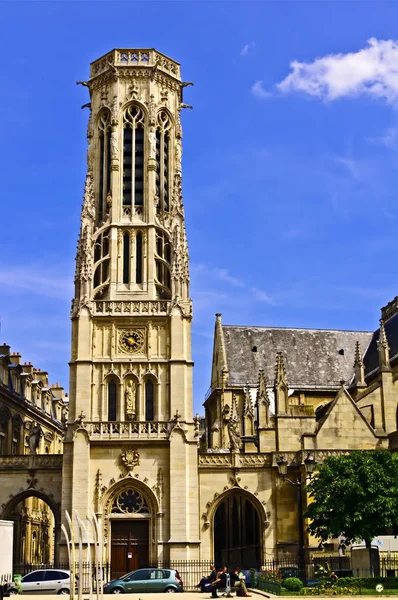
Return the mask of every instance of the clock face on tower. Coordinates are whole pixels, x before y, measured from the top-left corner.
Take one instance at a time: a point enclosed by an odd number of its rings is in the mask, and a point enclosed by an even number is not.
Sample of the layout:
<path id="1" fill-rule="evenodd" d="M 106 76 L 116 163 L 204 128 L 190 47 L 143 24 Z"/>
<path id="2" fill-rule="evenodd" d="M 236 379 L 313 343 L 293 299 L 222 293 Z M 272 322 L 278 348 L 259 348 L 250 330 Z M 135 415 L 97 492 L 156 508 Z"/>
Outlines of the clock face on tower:
<path id="1" fill-rule="evenodd" d="M 121 331 L 119 339 L 119 347 L 123 352 L 134 353 L 140 352 L 143 349 L 145 340 L 145 329 L 129 329 Z"/>

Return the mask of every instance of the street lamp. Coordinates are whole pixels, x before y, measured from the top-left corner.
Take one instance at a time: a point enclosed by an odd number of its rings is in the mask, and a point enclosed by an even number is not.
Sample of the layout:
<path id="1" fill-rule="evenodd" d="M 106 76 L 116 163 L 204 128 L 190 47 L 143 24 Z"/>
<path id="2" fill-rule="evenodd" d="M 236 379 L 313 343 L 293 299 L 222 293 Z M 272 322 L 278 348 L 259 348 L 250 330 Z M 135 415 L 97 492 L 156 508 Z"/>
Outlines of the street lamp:
<path id="1" fill-rule="evenodd" d="M 288 463 L 284 456 L 280 455 L 276 462 L 279 474 L 283 481 L 287 481 L 296 487 L 297 493 L 298 519 L 299 546 L 298 557 L 298 565 L 299 573 L 305 580 L 305 562 L 304 539 L 304 530 L 303 507 L 302 488 L 305 483 L 306 478 L 302 479 L 302 475 L 300 471 L 295 481 L 290 480 L 287 476 L 288 468 Z M 308 453 L 304 461 L 306 477 L 311 478 L 313 472 L 316 466 L 316 461 L 314 455 Z"/>

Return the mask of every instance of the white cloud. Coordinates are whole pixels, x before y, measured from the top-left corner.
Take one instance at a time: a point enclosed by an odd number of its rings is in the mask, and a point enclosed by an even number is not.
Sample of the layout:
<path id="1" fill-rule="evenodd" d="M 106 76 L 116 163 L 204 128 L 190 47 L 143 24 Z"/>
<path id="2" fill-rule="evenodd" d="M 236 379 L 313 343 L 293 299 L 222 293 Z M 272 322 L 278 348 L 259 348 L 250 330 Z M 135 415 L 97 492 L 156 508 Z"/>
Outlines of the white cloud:
<path id="1" fill-rule="evenodd" d="M 380 98 L 390 103 L 398 102 L 398 41 L 392 40 L 378 40 L 372 37 L 368 42 L 366 47 L 356 52 L 331 54 L 316 59 L 310 63 L 295 61 L 290 64 L 292 72 L 276 86 L 281 92 L 286 93 L 299 91 L 328 100 L 334 100 L 339 98 L 366 95 L 376 98 Z"/>
<path id="2" fill-rule="evenodd" d="M 244 286 L 244 282 L 237 278 L 230 275 L 227 269 L 220 269 L 216 268 L 214 270 L 216 274 L 219 279 L 228 283 L 235 286 L 242 287 Z"/>
<path id="3" fill-rule="evenodd" d="M 360 163 L 352 158 L 340 156 L 334 156 L 333 158 L 334 162 L 341 165 L 347 169 L 353 179 L 358 180 L 360 179 Z"/>
<path id="4" fill-rule="evenodd" d="M 275 304 L 275 302 L 273 298 L 266 292 L 257 288 L 253 287 L 249 289 L 252 294 L 254 299 L 255 300 L 266 303 L 271 304 Z"/>
<path id="5" fill-rule="evenodd" d="M 258 80 L 252 85 L 251 90 L 252 94 L 257 97 L 262 98 L 267 98 L 271 96 L 272 96 L 272 94 L 264 89 L 262 80 Z"/>
<path id="6" fill-rule="evenodd" d="M 241 50 L 240 55 L 241 56 L 247 56 L 249 52 L 250 48 L 254 47 L 255 46 L 255 42 L 251 42 L 249 43 L 244 45 Z"/>
<path id="7" fill-rule="evenodd" d="M 254 82 L 251 88 L 251 93 L 252 91 L 253 96 L 257 96 L 257 98 L 268 98 L 273 95 L 271 93 L 264 89 L 263 82 L 260 80 L 255 83 Z"/>
<path id="8" fill-rule="evenodd" d="M 383 135 L 373 138 L 368 138 L 369 142 L 382 145 L 386 147 L 395 149 L 397 145 L 398 141 L 398 127 L 392 126 L 385 131 Z"/>
<path id="9" fill-rule="evenodd" d="M 68 298 L 72 297 L 73 289 L 72 279 L 42 272 L 36 267 L 26 267 L 28 268 L 18 267 L 12 267 L 0 270 L 0 284 L 5 288 L 9 288 L 12 290 L 27 290 L 33 293 L 49 297 Z"/>

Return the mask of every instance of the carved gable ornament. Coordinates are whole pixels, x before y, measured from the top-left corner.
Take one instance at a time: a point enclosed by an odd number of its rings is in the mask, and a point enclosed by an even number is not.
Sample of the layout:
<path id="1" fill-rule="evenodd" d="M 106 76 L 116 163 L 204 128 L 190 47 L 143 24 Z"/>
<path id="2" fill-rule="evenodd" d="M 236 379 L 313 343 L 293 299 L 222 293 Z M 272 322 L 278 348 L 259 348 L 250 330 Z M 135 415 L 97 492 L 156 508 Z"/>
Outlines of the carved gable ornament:
<path id="1" fill-rule="evenodd" d="M 140 460 L 139 453 L 135 450 L 129 449 L 122 450 L 120 458 L 121 462 L 127 471 L 127 476 L 132 476 L 133 469 L 140 464 Z"/>

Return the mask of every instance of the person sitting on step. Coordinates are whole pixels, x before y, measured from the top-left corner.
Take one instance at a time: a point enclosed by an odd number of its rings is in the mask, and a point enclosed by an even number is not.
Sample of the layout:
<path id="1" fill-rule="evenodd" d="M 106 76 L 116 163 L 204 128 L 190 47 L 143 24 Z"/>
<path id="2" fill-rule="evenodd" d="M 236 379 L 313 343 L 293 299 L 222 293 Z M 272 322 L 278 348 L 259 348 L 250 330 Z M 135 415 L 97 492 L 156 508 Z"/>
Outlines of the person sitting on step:
<path id="1" fill-rule="evenodd" d="M 218 589 L 225 589 L 226 585 L 226 576 L 227 568 L 225 567 L 221 567 L 216 570 L 218 571 L 217 572 L 216 577 L 212 583 L 212 593 L 211 597 L 213 598 L 217 598 L 218 597 L 217 592 Z"/>
<path id="2" fill-rule="evenodd" d="M 235 588 L 237 592 L 237 596 L 243 596 L 248 597 L 252 596 L 248 593 L 245 581 L 245 575 L 241 571 L 239 567 L 235 567 L 230 575 L 231 581 L 231 585 Z"/>

